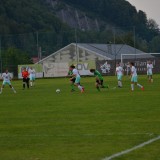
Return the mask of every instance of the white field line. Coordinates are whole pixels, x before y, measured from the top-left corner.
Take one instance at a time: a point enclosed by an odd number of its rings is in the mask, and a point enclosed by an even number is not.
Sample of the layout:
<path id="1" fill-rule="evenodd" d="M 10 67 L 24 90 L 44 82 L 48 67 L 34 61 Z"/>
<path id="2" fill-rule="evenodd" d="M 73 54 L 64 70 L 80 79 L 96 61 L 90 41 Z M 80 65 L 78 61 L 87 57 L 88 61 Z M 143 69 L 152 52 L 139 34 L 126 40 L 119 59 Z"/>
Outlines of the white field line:
<path id="1" fill-rule="evenodd" d="M 0 135 L 0 138 L 5 137 L 11 137 L 9 138 L 16 137 L 82 137 L 80 136 L 85 137 L 91 137 L 106 136 L 123 136 L 138 135 L 147 135 L 152 136 L 155 134 L 153 133 L 108 133 L 106 134 L 64 134 L 56 135 L 52 134 L 54 135 L 50 134 L 27 134 L 21 135 L 21 134 L 5 135 Z"/>
<path id="2" fill-rule="evenodd" d="M 112 160 L 114 158 L 119 157 L 130 152 L 134 151 L 135 150 L 143 147 L 156 141 L 160 140 L 160 136 L 157 137 L 152 139 L 151 139 L 145 142 L 133 147 L 133 148 L 128 149 L 120 152 L 112 155 L 109 157 L 107 157 L 101 160 Z"/>

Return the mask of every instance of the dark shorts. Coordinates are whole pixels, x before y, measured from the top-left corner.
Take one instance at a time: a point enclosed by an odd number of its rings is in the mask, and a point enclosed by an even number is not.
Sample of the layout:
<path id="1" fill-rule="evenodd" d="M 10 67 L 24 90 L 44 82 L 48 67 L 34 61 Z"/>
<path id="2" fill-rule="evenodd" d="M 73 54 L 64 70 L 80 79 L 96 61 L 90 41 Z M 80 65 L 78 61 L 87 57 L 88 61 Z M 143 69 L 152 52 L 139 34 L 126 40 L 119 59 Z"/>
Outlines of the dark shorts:
<path id="1" fill-rule="evenodd" d="M 23 82 L 28 83 L 29 82 L 29 78 L 23 78 Z"/>
<path id="2" fill-rule="evenodd" d="M 74 79 L 70 80 L 72 83 L 75 83 L 76 79 L 77 78 L 72 78 Z M 77 84 L 82 85 L 80 83 Z"/>
<path id="3" fill-rule="evenodd" d="M 103 80 L 96 80 L 96 83 L 100 84 L 98 85 L 103 85 Z"/>
<path id="4" fill-rule="evenodd" d="M 72 78 L 74 79 L 70 80 L 71 82 L 75 83 L 76 78 Z"/>

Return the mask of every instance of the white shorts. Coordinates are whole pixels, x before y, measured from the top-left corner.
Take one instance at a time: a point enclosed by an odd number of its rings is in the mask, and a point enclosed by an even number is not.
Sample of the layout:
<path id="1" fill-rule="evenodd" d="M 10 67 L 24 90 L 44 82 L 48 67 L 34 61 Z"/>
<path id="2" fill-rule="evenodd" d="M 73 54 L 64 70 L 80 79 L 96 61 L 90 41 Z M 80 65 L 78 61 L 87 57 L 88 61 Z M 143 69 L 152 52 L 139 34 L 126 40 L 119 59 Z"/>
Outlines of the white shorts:
<path id="1" fill-rule="evenodd" d="M 11 85 L 11 82 L 9 81 L 3 81 L 3 85 L 7 85 L 5 84 Z"/>
<path id="2" fill-rule="evenodd" d="M 148 70 L 147 75 L 149 76 L 153 75 L 152 74 L 151 70 L 150 73 Z"/>
<path id="3" fill-rule="evenodd" d="M 132 76 L 131 78 L 131 82 L 137 83 L 138 81 L 138 77 L 136 76 Z"/>
<path id="4" fill-rule="evenodd" d="M 33 81 L 35 80 L 35 76 L 30 76 L 30 80 Z"/>

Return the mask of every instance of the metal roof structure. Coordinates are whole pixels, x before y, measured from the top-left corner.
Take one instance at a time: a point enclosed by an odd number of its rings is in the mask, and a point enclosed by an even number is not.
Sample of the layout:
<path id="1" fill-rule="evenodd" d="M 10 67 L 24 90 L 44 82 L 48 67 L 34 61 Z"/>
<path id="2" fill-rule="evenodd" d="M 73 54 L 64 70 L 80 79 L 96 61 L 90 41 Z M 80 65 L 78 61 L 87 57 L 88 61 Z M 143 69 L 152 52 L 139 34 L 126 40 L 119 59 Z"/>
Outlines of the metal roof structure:
<path id="1" fill-rule="evenodd" d="M 39 63 L 43 63 L 44 61 L 53 62 L 64 62 L 79 61 L 96 60 L 94 59 L 103 60 L 113 60 L 115 59 L 120 60 L 122 54 L 132 55 L 136 55 L 137 53 L 138 57 L 136 58 L 154 58 L 153 56 L 135 48 L 125 44 L 103 44 L 85 43 L 72 43 L 70 44 L 46 57 L 38 62 Z M 133 59 L 136 57 L 132 56 L 127 56 L 122 58 L 126 59 Z M 142 56 L 139 55 L 142 54 Z"/>
<path id="2" fill-rule="evenodd" d="M 124 44 L 97 44 L 81 43 L 76 44 L 80 47 L 82 47 L 97 53 L 106 57 L 113 60 L 113 58 L 114 60 L 116 55 L 116 59 L 121 59 L 121 54 L 126 54 L 131 55 L 135 54 L 136 55 L 141 54 L 143 55 L 138 57 L 141 58 L 153 58 L 153 56 L 142 51 L 128 45 Z M 131 59 L 134 57 L 130 57 Z"/>

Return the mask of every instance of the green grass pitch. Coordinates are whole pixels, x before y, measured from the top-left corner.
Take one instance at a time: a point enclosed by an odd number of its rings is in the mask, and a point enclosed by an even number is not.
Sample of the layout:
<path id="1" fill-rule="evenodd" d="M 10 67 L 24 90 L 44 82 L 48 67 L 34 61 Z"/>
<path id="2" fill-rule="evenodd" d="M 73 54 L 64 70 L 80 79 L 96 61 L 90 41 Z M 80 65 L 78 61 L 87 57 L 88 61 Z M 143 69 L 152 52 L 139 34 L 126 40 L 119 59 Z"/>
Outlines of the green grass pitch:
<path id="1" fill-rule="evenodd" d="M 134 92 L 130 92 L 130 79 L 126 75 L 123 79 L 123 88 L 111 89 L 118 84 L 117 83 L 116 77 L 104 77 L 104 81 L 108 83 L 110 87 L 109 89 L 103 89 L 99 93 L 94 86 L 95 80 L 93 77 L 81 79 L 81 83 L 85 86 L 85 93 L 81 94 L 76 87 L 76 92 L 72 93 L 70 91 L 69 79 L 67 78 L 44 79 L 36 80 L 36 86 L 30 89 L 22 90 L 22 81 L 13 81 L 12 84 L 18 92 L 14 94 L 7 85 L 0 96 L 0 160 L 101 160 L 121 151 L 131 148 L 156 137 L 160 135 L 160 75 L 154 75 L 154 81 L 152 84 L 148 84 L 146 76 L 139 76 L 139 83 L 143 84 L 146 90 L 142 91 L 136 87 Z M 155 142 L 129 153 L 113 159 L 114 160 L 160 160 L 160 155 L 159 149 L 160 147 L 160 141 Z M 62 92 L 58 94 L 54 91 L 59 87 Z"/>

